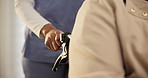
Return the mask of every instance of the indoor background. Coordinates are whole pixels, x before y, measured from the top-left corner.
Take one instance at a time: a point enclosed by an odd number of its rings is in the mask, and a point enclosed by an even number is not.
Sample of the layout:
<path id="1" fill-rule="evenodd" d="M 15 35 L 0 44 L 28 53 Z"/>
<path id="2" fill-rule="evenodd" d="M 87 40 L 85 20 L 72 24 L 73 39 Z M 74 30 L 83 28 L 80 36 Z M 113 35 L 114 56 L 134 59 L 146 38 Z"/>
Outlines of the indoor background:
<path id="1" fill-rule="evenodd" d="M 24 78 L 24 77 L 21 64 L 21 59 L 22 55 L 21 50 L 23 46 L 24 38 L 24 27 L 23 23 L 19 20 L 15 13 L 14 8 L 14 0 L 0 0 L 0 78 Z"/>

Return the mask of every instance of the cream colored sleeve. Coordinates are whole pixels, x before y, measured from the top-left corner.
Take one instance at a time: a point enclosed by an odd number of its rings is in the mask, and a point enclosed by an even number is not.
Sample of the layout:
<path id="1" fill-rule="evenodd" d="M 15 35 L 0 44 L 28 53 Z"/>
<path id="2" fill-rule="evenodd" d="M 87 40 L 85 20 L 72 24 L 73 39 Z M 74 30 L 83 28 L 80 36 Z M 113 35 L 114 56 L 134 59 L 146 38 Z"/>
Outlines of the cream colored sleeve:
<path id="1" fill-rule="evenodd" d="M 124 71 L 122 61 L 122 55 L 120 47 L 119 40 L 117 34 L 117 30 L 115 15 L 115 2 L 118 3 L 122 3 L 118 0 L 85 0 L 82 6 L 79 11 L 77 16 L 75 25 L 72 33 L 70 45 L 69 56 L 69 78 L 124 78 Z"/>
<path id="2" fill-rule="evenodd" d="M 42 38 L 42 34 L 41 36 L 40 31 L 44 25 L 49 23 L 51 22 L 49 22 L 40 15 L 34 8 L 34 2 L 35 4 L 34 0 L 15 0 L 15 7 L 16 13 L 18 16 L 30 30 L 31 30 L 40 38 Z"/>

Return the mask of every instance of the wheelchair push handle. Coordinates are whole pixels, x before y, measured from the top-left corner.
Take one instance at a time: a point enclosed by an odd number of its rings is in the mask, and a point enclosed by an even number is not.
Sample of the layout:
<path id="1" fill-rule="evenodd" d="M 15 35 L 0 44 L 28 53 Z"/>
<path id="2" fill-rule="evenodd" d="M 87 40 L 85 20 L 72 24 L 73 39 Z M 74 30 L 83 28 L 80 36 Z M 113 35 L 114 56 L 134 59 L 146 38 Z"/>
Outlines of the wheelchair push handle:
<path id="1" fill-rule="evenodd" d="M 62 46 L 61 46 L 63 50 L 61 54 L 59 55 L 54 64 L 52 68 L 52 71 L 55 72 L 57 71 L 57 68 L 60 63 L 68 63 L 68 58 L 69 44 L 71 36 L 70 38 L 70 35 L 72 34 L 67 32 L 65 33 L 60 34 L 60 40 L 62 44 Z"/>

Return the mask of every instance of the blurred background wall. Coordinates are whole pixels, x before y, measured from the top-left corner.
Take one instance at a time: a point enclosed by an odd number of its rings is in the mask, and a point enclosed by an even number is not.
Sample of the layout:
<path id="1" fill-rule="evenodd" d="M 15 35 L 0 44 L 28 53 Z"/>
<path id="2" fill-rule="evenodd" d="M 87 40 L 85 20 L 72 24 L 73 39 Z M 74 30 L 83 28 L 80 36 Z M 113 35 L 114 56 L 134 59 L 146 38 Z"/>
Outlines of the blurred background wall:
<path id="1" fill-rule="evenodd" d="M 21 64 L 21 59 L 22 55 L 21 50 L 23 46 L 24 38 L 24 26 L 17 17 L 14 10 L 14 0 L 0 0 L 0 78 L 24 78 L 24 77 Z"/>

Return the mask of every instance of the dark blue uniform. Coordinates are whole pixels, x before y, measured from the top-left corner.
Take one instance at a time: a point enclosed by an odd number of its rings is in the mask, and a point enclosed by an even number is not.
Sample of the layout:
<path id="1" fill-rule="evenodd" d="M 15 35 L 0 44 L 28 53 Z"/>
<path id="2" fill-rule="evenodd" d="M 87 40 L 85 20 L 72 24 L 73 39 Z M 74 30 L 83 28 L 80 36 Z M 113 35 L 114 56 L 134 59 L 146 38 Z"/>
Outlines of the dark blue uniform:
<path id="1" fill-rule="evenodd" d="M 26 75 L 26 78 L 67 78 L 68 68 L 68 64 L 61 64 L 58 68 L 60 69 L 56 72 L 52 72 L 51 69 L 53 64 L 58 56 L 61 52 L 61 50 L 54 52 L 48 49 L 47 48 L 44 43 L 44 39 L 40 39 L 32 32 L 28 29 L 26 29 L 26 38 L 25 45 L 23 50 L 24 54 L 23 63 L 24 71 Z M 47 20 L 52 23 L 52 25 L 56 27 L 58 29 L 63 31 L 64 32 L 71 32 L 73 28 L 75 20 L 75 19 L 77 12 L 81 5 L 83 1 L 84 0 L 35 0 L 35 7 L 34 7 L 37 12 Z"/>

